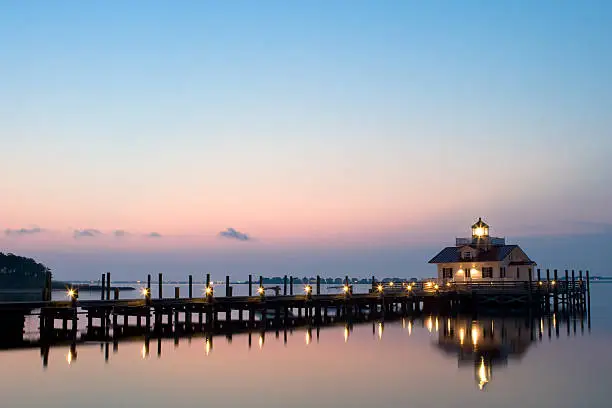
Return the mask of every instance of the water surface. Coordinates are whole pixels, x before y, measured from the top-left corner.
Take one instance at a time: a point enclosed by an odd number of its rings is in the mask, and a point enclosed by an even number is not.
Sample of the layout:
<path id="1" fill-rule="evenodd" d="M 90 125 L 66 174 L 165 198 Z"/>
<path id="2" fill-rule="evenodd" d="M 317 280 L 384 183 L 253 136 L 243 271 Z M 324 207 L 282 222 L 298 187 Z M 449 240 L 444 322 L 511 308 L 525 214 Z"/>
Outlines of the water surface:
<path id="1" fill-rule="evenodd" d="M 610 320 L 612 284 L 593 284 L 592 289 L 592 326 L 590 331 L 586 320 L 570 320 L 569 324 L 561 317 L 539 319 L 464 316 L 453 318 L 438 316 L 320 328 L 302 328 L 284 332 L 251 332 L 251 347 L 247 335 L 204 337 L 157 339 L 136 338 L 119 342 L 79 344 L 72 354 L 68 345 L 49 348 L 47 367 L 43 366 L 40 348 L 0 351 L 0 403 L 1 407 L 189 407 L 202 406 L 225 407 L 350 407 L 580 407 L 611 407 L 609 373 L 611 365 L 612 325 Z"/>

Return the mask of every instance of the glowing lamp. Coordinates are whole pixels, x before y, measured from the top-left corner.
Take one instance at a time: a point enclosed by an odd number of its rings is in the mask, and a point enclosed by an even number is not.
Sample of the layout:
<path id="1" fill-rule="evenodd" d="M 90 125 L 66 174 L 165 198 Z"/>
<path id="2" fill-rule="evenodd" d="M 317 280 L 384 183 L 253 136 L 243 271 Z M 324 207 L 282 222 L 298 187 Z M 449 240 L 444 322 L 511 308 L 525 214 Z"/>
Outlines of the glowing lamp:
<path id="1" fill-rule="evenodd" d="M 257 292 L 258 292 L 260 296 L 263 296 L 265 292 L 265 290 L 263 286 L 259 286 L 261 287 L 258 287 Z"/>
<path id="2" fill-rule="evenodd" d="M 312 291 L 312 286 L 310 285 L 306 285 L 304 289 L 304 290 L 306 294 L 310 294 Z"/>
<path id="3" fill-rule="evenodd" d="M 473 238 L 475 238 L 480 239 L 488 236 L 489 234 L 489 226 L 479 218 L 477 222 L 472 226 L 472 234 Z"/>
<path id="4" fill-rule="evenodd" d="M 344 285 L 343 287 L 343 291 L 346 295 L 347 294 L 349 293 L 349 289 L 350 289 L 348 285 Z"/>
<path id="5" fill-rule="evenodd" d="M 383 291 L 383 285 L 381 284 L 380 283 L 377 287 L 378 291 L 382 293 Z"/>
<path id="6" fill-rule="evenodd" d="M 71 299 L 75 299 L 76 297 L 76 290 L 72 288 L 71 288 L 67 290 L 67 297 Z"/>
<path id="7" fill-rule="evenodd" d="M 389 284 L 389 286 L 392 286 L 390 287 L 394 286 L 394 282 L 392 280 Z"/>

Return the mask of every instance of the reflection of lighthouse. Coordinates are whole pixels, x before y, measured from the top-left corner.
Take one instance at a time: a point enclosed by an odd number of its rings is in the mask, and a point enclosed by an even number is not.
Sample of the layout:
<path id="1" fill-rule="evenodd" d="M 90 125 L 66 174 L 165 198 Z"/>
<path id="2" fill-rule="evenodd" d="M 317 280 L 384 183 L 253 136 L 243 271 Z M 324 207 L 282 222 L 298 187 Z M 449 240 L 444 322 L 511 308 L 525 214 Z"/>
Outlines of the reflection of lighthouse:
<path id="1" fill-rule="evenodd" d="M 491 364 L 486 364 L 484 357 L 485 356 L 481 356 L 480 363 L 476 363 L 476 379 L 480 390 L 483 390 L 485 386 L 491 379 Z"/>
<path id="2" fill-rule="evenodd" d="M 468 317 L 446 318 L 446 324 L 442 324 L 438 339 L 438 347 L 447 353 L 457 355 L 459 367 L 471 367 L 474 371 L 475 380 L 479 389 L 483 390 L 492 380 L 492 372 L 493 366 L 506 366 L 509 358 L 519 358 L 525 353 L 531 342 L 531 329 L 528 321 L 524 319 L 502 318 L 481 318 L 475 321 Z"/>

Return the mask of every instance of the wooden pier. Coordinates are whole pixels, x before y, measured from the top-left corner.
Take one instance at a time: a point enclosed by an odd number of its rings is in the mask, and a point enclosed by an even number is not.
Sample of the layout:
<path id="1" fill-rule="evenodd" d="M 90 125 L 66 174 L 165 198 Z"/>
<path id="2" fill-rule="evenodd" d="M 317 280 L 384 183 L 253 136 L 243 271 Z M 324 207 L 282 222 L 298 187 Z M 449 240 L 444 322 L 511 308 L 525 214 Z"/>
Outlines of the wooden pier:
<path id="1" fill-rule="evenodd" d="M 537 280 L 525 282 L 459 282 L 428 280 L 417 282 L 378 282 L 374 277 L 369 293 L 354 293 L 347 276 L 338 294 L 321 294 L 321 278 L 317 277 L 315 285 L 308 284 L 295 291 L 293 278 L 285 277 L 282 292 L 280 286 L 265 287 L 261 276 L 256 291 L 252 291 L 253 279 L 249 276 L 249 296 L 234 296 L 229 277 L 226 278 L 225 296 L 216 296 L 208 274 L 203 297 L 193 297 L 193 278 L 189 276 L 188 297 L 182 299 L 177 286 L 172 297 L 163 297 L 162 285 L 163 275 L 159 274 L 158 299 L 153 299 L 150 274 L 140 299 L 120 299 L 118 290 L 111 291 L 110 274 L 104 274 L 100 300 L 79 300 L 77 291 L 72 290 L 68 301 L 51 301 L 48 287 L 43 292 L 43 300 L 36 302 L 0 302 L 0 323 L 4 329 L 0 340 L 0 347 L 18 347 L 27 342 L 23 339 L 24 321 L 27 316 L 39 316 L 40 341 L 51 342 L 74 340 L 77 336 L 79 318 L 86 318 L 87 324 L 83 339 L 107 339 L 146 333 L 164 334 L 209 332 L 230 334 L 256 330 L 307 325 L 322 326 L 342 321 L 353 322 L 384 318 L 388 316 L 417 316 L 426 313 L 440 313 L 447 314 L 495 312 L 505 314 L 543 315 L 553 313 L 588 315 L 590 324 L 590 287 L 588 270 L 584 281 L 582 272 L 566 271 L 561 278 L 556 270 L 537 271 Z"/>

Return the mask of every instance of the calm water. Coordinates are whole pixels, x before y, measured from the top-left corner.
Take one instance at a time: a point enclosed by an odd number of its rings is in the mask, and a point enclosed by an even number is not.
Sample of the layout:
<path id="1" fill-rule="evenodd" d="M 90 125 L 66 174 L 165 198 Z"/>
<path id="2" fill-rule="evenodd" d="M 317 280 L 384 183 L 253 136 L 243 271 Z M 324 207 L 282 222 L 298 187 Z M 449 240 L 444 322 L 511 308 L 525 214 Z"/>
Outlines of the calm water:
<path id="1" fill-rule="evenodd" d="M 566 321 L 550 320 L 552 338 L 548 337 L 549 320 L 536 319 L 533 340 L 527 319 L 480 318 L 474 323 L 472 319 L 436 317 L 391 322 L 321 328 L 318 337 L 316 330 L 297 329 L 283 334 L 253 332 L 251 349 L 246 335 L 234 335 L 231 340 L 218 336 L 207 342 L 206 338 L 151 340 L 148 347 L 142 338 L 119 342 L 117 346 L 95 343 L 77 346 L 76 356 L 71 356 L 69 346 L 51 348 L 47 367 L 43 367 L 40 349 L 0 352 L 0 407 L 190 407 L 201 406 L 224 407 L 311 407 L 316 406 L 355 407 L 611 407 L 609 371 L 612 364 L 612 284 L 595 284 L 592 288 L 592 330 L 588 330 L 587 322 L 570 322 L 568 337 Z"/>

